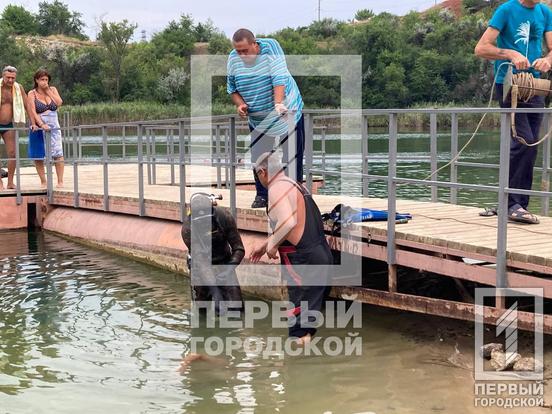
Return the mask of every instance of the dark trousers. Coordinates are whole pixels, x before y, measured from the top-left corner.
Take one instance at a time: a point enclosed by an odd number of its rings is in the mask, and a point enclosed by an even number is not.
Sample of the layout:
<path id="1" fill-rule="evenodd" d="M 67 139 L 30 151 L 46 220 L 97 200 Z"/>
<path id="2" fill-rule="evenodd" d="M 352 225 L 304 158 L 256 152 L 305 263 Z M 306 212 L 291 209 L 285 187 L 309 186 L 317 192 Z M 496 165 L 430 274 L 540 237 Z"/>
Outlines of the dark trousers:
<path id="1" fill-rule="evenodd" d="M 286 167 L 286 175 L 294 179 L 299 182 L 303 182 L 303 162 L 305 143 L 304 117 L 302 115 L 295 128 L 295 148 L 290 151 L 291 142 L 288 142 L 288 134 L 284 135 L 279 142 L 279 147 L 281 147 L 283 152 L 283 162 Z M 252 163 L 256 163 L 259 157 L 264 153 L 272 151 L 277 137 L 272 136 L 262 133 L 257 132 L 250 124 L 249 126 L 251 133 L 251 142 L 250 146 Z M 254 173 L 256 190 L 256 195 L 268 200 L 268 190 L 262 186 L 262 185 Z"/>
<path id="2" fill-rule="evenodd" d="M 288 336 L 301 338 L 309 333 L 312 337 L 318 330 L 313 326 L 313 322 L 304 308 L 302 302 L 306 302 L 307 311 L 313 311 L 320 312 L 331 289 L 330 282 L 330 271 L 329 267 L 333 262 L 333 257 L 328 244 L 324 242 L 318 245 L 312 246 L 307 249 L 298 249 L 294 246 L 280 246 L 279 251 L 282 268 L 282 275 L 287 284 L 288 298 L 295 308 L 290 312 L 295 318 L 295 322 L 288 330 Z M 310 267 L 309 265 L 321 265 L 325 267 Z"/>
<path id="3" fill-rule="evenodd" d="M 533 181 L 533 172 L 538 150 L 538 147 L 529 147 L 521 143 L 516 139 L 512 138 L 511 145 L 510 156 L 509 187 L 531 190 Z M 543 114 L 515 114 L 515 120 L 517 135 L 524 138 L 529 143 L 533 143 L 539 140 L 539 133 L 543 118 Z M 529 202 L 529 195 L 510 194 L 508 201 L 509 208 L 513 207 L 517 205 L 527 209 Z M 518 102 L 518 108 L 544 108 L 544 97 L 535 97 L 527 102 Z M 503 84 L 496 84 L 496 91 L 500 107 L 511 107 L 511 100 L 503 101 Z"/>

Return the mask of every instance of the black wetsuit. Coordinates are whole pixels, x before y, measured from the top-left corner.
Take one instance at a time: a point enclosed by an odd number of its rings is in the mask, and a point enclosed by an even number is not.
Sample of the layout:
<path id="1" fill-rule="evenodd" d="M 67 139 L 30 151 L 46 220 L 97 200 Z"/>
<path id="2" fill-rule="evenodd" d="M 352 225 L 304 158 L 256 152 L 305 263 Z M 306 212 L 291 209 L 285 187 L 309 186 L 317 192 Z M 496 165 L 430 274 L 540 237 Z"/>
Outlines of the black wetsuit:
<path id="1" fill-rule="evenodd" d="M 202 260 L 208 256 L 208 250 L 203 248 L 202 238 L 200 234 L 192 241 L 191 217 L 189 215 L 182 227 L 182 237 L 192 257 L 192 287 L 195 301 L 223 301 L 242 302 L 242 296 L 234 267 L 240 264 L 245 254 L 245 250 L 234 219 L 228 211 L 213 207 L 212 231 L 210 235 L 203 235 L 211 238 L 212 261 Z"/>
<path id="2" fill-rule="evenodd" d="M 325 236 L 321 214 L 319 209 L 309 192 L 301 185 L 287 178 L 282 178 L 278 180 L 291 182 L 303 195 L 305 207 L 305 225 L 303 234 L 298 244 L 294 245 L 286 241 L 280 245 L 279 251 L 282 267 L 288 287 L 288 293 L 289 301 L 293 303 L 295 307 L 291 312 L 296 318 L 296 323 L 289 328 L 289 337 L 302 337 L 308 334 L 314 335 L 317 329 L 308 324 L 301 324 L 301 301 L 308 302 L 308 311 L 320 311 L 330 288 L 330 267 L 333 263 L 333 257 Z M 271 220 L 271 226 L 274 231 L 277 224 Z"/>

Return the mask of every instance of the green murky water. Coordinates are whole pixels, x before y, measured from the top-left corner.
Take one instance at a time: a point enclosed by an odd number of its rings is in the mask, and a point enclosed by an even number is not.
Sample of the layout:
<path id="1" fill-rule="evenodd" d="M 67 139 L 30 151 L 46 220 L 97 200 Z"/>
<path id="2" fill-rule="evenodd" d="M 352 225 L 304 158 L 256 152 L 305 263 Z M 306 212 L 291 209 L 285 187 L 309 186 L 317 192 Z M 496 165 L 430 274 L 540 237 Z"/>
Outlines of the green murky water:
<path id="1" fill-rule="evenodd" d="M 190 327 L 190 300 L 188 280 L 180 276 L 76 244 L 49 234 L 18 232 L 0 233 L 0 413 L 253 413 L 421 413 L 459 413 L 500 412 L 473 408 L 473 381 L 470 357 L 473 353 L 473 326 L 468 323 L 393 311 L 366 306 L 363 310 L 363 325 L 359 332 L 363 342 L 361 356 L 307 356 L 265 359 L 258 355 L 237 352 L 214 363 L 198 362 L 181 375 L 177 369 L 194 333 Z M 273 330 L 267 321 L 258 323 L 251 329 L 237 329 L 230 334 L 244 338 L 255 336 L 285 336 L 285 330 Z M 347 336 L 348 329 L 321 329 L 320 336 Z M 207 335 L 229 335 L 212 328 Z M 550 352 L 546 351 L 546 360 L 550 362 Z"/>

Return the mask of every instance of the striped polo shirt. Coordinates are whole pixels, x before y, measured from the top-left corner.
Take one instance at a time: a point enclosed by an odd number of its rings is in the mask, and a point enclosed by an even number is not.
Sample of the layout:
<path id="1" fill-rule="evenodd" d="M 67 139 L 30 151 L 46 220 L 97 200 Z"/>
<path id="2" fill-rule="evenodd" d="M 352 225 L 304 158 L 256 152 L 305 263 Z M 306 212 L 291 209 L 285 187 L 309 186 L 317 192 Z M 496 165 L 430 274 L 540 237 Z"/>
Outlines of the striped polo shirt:
<path id="1" fill-rule="evenodd" d="M 260 132 L 275 136 L 280 136 L 286 134 L 288 130 L 288 126 L 284 118 L 280 117 L 275 111 L 273 88 L 277 86 L 285 86 L 285 96 L 284 103 L 290 111 L 295 111 L 295 124 L 302 116 L 303 101 L 298 86 L 288 70 L 284 53 L 279 43 L 273 39 L 256 39 L 260 47 L 260 52 L 254 64 L 246 65 L 235 50 L 230 53 L 227 66 L 227 94 L 238 92 L 248 106 L 249 118 L 249 123 Z M 260 115 L 254 116 L 257 111 Z"/>

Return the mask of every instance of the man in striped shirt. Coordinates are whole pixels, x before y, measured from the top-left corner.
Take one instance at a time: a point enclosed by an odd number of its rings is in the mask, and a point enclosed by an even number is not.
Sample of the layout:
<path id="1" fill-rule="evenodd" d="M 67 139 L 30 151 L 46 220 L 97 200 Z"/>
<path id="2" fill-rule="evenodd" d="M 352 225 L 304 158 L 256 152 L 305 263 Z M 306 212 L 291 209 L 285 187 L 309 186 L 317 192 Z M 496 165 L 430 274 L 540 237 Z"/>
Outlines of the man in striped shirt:
<path id="1" fill-rule="evenodd" d="M 251 160 L 254 164 L 260 155 L 275 149 L 275 143 L 283 152 L 283 160 L 287 167 L 286 174 L 301 183 L 303 179 L 304 125 L 302 110 L 304 105 L 298 86 L 288 70 L 284 53 L 278 42 L 273 39 L 257 39 L 249 29 L 239 29 L 233 36 L 233 49 L 229 56 L 227 71 L 227 91 L 236 107 L 239 115 L 243 118 L 247 118 L 251 134 Z M 251 208 L 263 208 L 267 206 L 268 192 L 261 184 L 255 173 L 256 196 Z M 288 135 L 288 130 L 293 130 L 296 132 Z"/>

